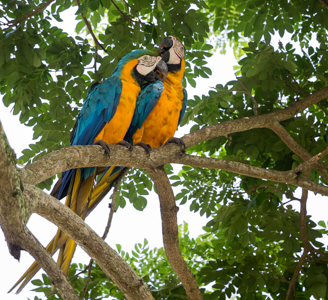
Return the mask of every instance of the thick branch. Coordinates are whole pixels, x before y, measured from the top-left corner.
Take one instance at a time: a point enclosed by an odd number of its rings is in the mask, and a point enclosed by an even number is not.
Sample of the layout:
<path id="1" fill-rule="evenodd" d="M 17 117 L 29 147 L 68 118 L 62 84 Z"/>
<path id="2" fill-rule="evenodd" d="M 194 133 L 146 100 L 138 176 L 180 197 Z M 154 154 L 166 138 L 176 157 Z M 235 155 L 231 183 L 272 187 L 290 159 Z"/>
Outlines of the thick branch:
<path id="1" fill-rule="evenodd" d="M 293 116 L 314 104 L 315 104 L 328 97 L 328 87 L 326 87 L 296 102 L 289 107 L 285 109 L 270 113 L 252 117 L 241 119 L 227 121 L 222 123 L 205 127 L 199 130 L 195 131 L 188 135 L 183 137 L 183 141 L 184 141 L 187 148 L 212 138 L 222 136 L 226 136 L 231 133 L 240 132 L 256 128 L 268 128 L 270 123 L 275 122 L 279 122 L 293 117 Z"/>
<path id="2" fill-rule="evenodd" d="M 94 259 L 108 277 L 110 277 L 120 290 L 123 292 L 127 299 L 135 300 L 136 299 L 153 299 L 151 293 L 142 280 L 126 262 L 97 235 L 92 229 L 87 226 L 81 218 L 54 198 L 44 193 L 35 187 L 27 186 L 25 190 L 33 196 L 33 201 L 37 203 L 37 207 L 35 208 L 35 212 L 49 220 L 57 226 L 71 238 L 93 259 Z"/>
<path id="3" fill-rule="evenodd" d="M 181 281 L 189 299 L 204 299 L 200 291 L 196 280 L 184 260 L 180 251 L 179 244 L 179 240 L 177 220 L 177 216 L 178 208 L 175 203 L 175 199 L 171 185 L 163 167 L 160 167 L 153 170 L 148 170 L 150 176 L 154 182 L 159 197 L 162 222 L 162 229 L 165 252 L 172 268 Z"/>
<path id="4" fill-rule="evenodd" d="M 50 255 L 28 230 L 25 226 L 33 209 L 29 204 L 30 200 L 28 193 L 24 193 L 24 187 L 16 169 L 16 160 L 14 152 L 10 147 L 0 121 L 0 188 L 1 192 L 0 217 L 0 226 L 4 233 L 10 253 L 17 259 L 19 259 L 21 250 L 25 249 L 37 260 L 40 265 L 48 274 L 50 279 L 58 290 L 63 299 L 71 300 L 79 300 L 74 290 L 63 273 L 53 260 Z"/>
<path id="5" fill-rule="evenodd" d="M 194 156 L 181 153 L 180 147 L 176 145 L 171 144 L 152 150 L 149 157 L 140 147 L 136 147 L 132 153 L 124 147 L 115 145 L 110 147 L 111 154 L 110 158 L 103 153 L 103 149 L 99 146 L 70 146 L 51 153 L 43 157 L 21 170 L 20 175 L 25 183 L 36 184 L 54 175 L 73 168 L 118 166 L 134 167 L 144 169 L 152 169 L 170 163 L 176 163 L 199 167 L 214 169 L 221 169 L 238 174 L 279 182 L 286 183 L 305 188 L 314 192 L 324 195 L 328 195 L 328 187 L 311 181 L 307 179 L 300 177 L 298 173 L 293 170 L 287 171 L 280 171 L 265 169 L 237 162 L 221 159 Z"/>

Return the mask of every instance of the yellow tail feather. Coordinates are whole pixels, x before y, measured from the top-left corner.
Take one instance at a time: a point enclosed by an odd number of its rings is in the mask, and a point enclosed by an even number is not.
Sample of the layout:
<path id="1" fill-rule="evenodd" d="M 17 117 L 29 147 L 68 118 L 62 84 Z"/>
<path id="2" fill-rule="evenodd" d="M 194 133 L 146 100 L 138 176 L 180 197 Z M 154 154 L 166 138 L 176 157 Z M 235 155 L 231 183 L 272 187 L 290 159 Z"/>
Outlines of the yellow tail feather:
<path id="1" fill-rule="evenodd" d="M 98 205 L 111 188 L 114 180 L 121 174 L 123 170 L 118 172 L 111 176 L 111 174 L 115 167 L 111 167 L 106 173 L 101 180 L 93 189 L 94 180 L 97 171 L 91 176 L 81 182 L 81 170 L 78 169 L 73 179 L 73 184 L 69 187 L 69 192 L 66 198 L 65 205 L 80 216 L 84 220 L 89 213 Z M 65 234 L 59 228 L 55 236 L 45 249 L 52 255 L 60 248 L 60 252 L 58 258 L 57 263 L 61 268 L 66 276 L 68 275 L 69 267 L 76 248 L 76 243 Z M 20 278 L 10 290 L 8 293 L 15 289 L 20 284 L 16 294 L 20 293 L 23 289 L 40 269 L 40 267 L 35 261 L 24 274 Z"/>

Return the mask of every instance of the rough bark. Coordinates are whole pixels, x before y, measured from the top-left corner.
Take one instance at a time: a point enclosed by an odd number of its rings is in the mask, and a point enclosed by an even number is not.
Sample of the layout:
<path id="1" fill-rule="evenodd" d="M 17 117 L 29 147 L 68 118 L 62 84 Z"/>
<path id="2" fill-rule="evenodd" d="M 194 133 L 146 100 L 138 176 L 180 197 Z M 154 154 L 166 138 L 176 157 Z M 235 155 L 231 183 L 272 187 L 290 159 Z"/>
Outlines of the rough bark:
<path id="1" fill-rule="evenodd" d="M 150 291 L 143 281 L 125 261 L 100 237 L 79 217 L 67 207 L 63 205 L 56 199 L 49 195 L 32 186 L 27 186 L 26 189 L 37 203 L 35 208 L 35 212 L 58 226 L 62 231 L 66 233 L 97 263 L 108 277 L 112 280 L 128 299 L 134 300 L 137 299 L 153 299 L 152 295 Z"/>
<path id="2" fill-rule="evenodd" d="M 10 147 L 0 121 L 0 192 L 1 196 L 0 215 L 0 224 L 6 239 L 10 253 L 17 259 L 19 259 L 21 250 L 26 250 L 39 262 L 41 267 L 46 271 L 50 279 L 64 299 L 71 300 L 79 300 L 74 290 L 63 273 L 54 261 L 50 255 L 34 237 L 25 226 L 34 208 L 30 206 L 30 202 L 25 195 L 26 192 L 16 169 L 16 158 L 14 152 Z"/>
<path id="3" fill-rule="evenodd" d="M 60 292 L 67 299 L 75 299 L 76 295 L 67 281 L 58 270 L 55 263 L 50 259 L 25 226 L 31 213 L 36 212 L 53 222 L 77 242 L 103 268 L 105 273 L 116 283 L 128 299 L 152 299 L 151 294 L 141 280 L 126 264 L 118 265 L 119 258 L 84 222 L 68 209 L 41 191 L 32 186 L 54 175 L 69 169 L 96 166 L 107 166 L 112 165 L 141 168 L 147 170 L 154 180 L 160 200 L 163 225 L 163 236 L 168 258 L 173 268 L 177 273 L 187 292 L 189 299 L 202 299 L 197 283 L 183 260 L 179 250 L 175 200 L 167 178 L 161 166 L 168 163 L 177 163 L 200 167 L 221 169 L 240 174 L 294 185 L 328 196 L 328 187 L 301 177 L 299 173 L 314 165 L 326 181 L 327 169 L 313 158 L 292 139 L 281 127 L 279 122 L 290 118 L 312 105 L 328 97 L 328 86 L 319 91 L 296 102 L 288 108 L 271 113 L 237 120 L 233 120 L 206 127 L 185 136 L 183 140 L 188 147 L 212 138 L 257 128 L 269 128 L 276 132 L 289 148 L 305 160 L 305 164 L 296 170 L 282 172 L 254 167 L 250 165 L 224 160 L 182 154 L 179 145 L 170 145 L 152 150 L 149 156 L 144 153 L 143 149 L 136 148 L 133 153 L 120 146 L 110 146 L 111 152 L 111 157 L 104 155 L 101 147 L 95 146 L 71 146 L 49 154 L 20 170 L 16 169 L 15 155 L 9 146 L 0 123 L 0 191 L 3 196 L 0 208 L 0 222 L 8 243 L 9 250 L 14 257 L 19 258 L 20 250 L 24 248 L 30 252 L 45 270 Z M 31 241 L 36 244 L 36 248 L 32 247 Z"/>
<path id="4" fill-rule="evenodd" d="M 202 300 L 203 298 L 195 278 L 183 259 L 179 246 L 179 242 L 177 216 L 178 208 L 175 203 L 175 199 L 171 185 L 163 167 L 159 167 L 155 169 L 148 171 L 150 176 L 154 182 L 159 197 L 162 222 L 162 232 L 165 252 L 172 268 L 182 282 L 188 297 L 188 299 L 195 300 Z"/>

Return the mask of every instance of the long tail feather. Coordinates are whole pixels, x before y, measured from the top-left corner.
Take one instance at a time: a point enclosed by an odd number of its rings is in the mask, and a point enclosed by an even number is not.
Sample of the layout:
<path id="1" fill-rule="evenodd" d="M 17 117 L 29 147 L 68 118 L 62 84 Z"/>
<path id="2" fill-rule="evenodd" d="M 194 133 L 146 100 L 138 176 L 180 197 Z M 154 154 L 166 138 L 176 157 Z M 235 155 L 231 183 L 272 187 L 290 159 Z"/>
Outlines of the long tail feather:
<path id="1" fill-rule="evenodd" d="M 91 199 L 89 203 L 88 210 L 88 214 L 92 212 L 93 210 L 102 200 L 108 193 L 109 192 L 118 176 L 122 173 L 125 168 L 121 169 L 120 167 L 117 171 L 114 169 L 118 167 L 110 167 L 98 182 L 95 186 L 92 193 Z"/>
<path id="2" fill-rule="evenodd" d="M 73 190 L 71 197 L 71 201 L 72 207 L 70 208 L 74 211 L 84 220 L 86 216 L 88 207 L 88 202 L 91 196 L 92 190 L 96 173 L 95 171 L 94 174 L 83 181 L 81 183 L 78 190 Z M 69 268 L 76 249 L 76 243 L 72 239 L 68 238 L 65 244 L 61 247 L 60 252 L 57 264 L 61 267 L 66 277 L 68 274 Z"/>
<path id="3" fill-rule="evenodd" d="M 65 205 L 71 209 L 76 213 L 84 220 L 101 201 L 110 190 L 117 177 L 122 173 L 123 169 L 115 167 L 111 167 L 106 172 L 93 189 L 93 187 L 95 176 L 99 174 L 99 170 L 94 172 L 94 174 L 81 182 L 81 170 L 78 170 L 72 179 L 72 183 L 69 188 L 69 192 L 66 198 Z M 76 249 L 76 243 L 63 232 L 59 228 L 55 236 L 45 249 L 52 255 L 60 249 L 57 263 L 62 269 L 66 277 L 68 274 L 70 264 Z M 20 278 L 10 290 L 8 293 L 20 285 L 15 294 L 19 294 L 22 290 L 30 281 L 40 269 L 40 266 L 35 261 L 24 274 Z"/>

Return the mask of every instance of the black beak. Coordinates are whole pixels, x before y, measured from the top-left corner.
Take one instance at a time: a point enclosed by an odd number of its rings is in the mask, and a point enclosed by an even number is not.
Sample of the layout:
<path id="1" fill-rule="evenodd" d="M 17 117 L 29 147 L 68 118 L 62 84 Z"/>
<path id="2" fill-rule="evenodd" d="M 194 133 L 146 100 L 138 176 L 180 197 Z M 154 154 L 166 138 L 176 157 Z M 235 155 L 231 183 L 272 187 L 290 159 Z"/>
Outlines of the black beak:
<path id="1" fill-rule="evenodd" d="M 167 76 L 168 72 L 168 68 L 166 64 L 163 60 L 160 60 L 157 64 L 155 68 L 155 72 L 157 70 L 160 72 L 161 76 L 161 81 L 164 82 Z"/>
<path id="2" fill-rule="evenodd" d="M 168 50 L 173 46 L 173 41 L 171 37 L 165 37 L 160 43 L 158 50 L 158 52 L 161 56 L 166 63 L 169 59 L 169 54 Z"/>

